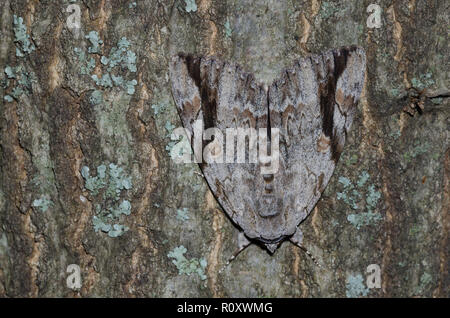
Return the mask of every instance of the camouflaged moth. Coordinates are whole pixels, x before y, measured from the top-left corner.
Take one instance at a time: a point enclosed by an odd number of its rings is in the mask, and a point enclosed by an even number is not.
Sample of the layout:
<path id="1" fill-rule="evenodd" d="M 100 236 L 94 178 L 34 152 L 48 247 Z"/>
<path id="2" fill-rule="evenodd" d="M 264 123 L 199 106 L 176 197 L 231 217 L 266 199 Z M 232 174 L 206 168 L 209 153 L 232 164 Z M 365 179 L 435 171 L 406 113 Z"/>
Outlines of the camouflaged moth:
<path id="1" fill-rule="evenodd" d="M 360 47 L 344 47 L 297 60 L 268 86 L 257 82 L 253 74 L 247 73 L 237 64 L 223 61 L 214 57 L 205 57 L 182 54 L 173 57 L 170 63 L 170 72 L 174 99 L 185 129 L 192 133 L 194 122 L 200 119 L 205 129 L 216 127 L 224 131 L 228 128 L 248 127 L 268 130 L 275 127 L 279 129 L 279 170 L 274 174 L 261 174 L 260 169 L 264 162 L 250 163 L 200 163 L 200 167 L 210 188 L 227 215 L 243 231 L 241 250 L 253 242 L 259 242 L 273 253 L 283 240 L 287 239 L 302 248 L 302 233 L 299 226 L 312 210 L 329 182 L 344 146 L 345 140 L 353 119 L 364 83 L 365 71 L 365 51 Z M 272 137 L 268 131 L 269 144 Z"/>

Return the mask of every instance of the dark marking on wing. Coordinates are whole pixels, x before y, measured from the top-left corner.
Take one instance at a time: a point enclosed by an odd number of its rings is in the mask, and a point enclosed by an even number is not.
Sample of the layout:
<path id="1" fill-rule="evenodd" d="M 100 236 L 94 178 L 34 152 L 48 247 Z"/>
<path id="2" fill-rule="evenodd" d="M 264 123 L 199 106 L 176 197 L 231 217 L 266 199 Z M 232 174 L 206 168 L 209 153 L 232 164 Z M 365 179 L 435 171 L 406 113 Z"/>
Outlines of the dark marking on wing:
<path id="1" fill-rule="evenodd" d="M 198 87 L 202 101 L 201 106 L 203 114 L 204 128 L 205 130 L 212 127 L 215 127 L 215 123 L 217 122 L 217 86 L 218 76 L 214 81 L 213 85 L 211 85 L 209 75 L 210 77 L 210 70 L 208 67 L 202 75 L 202 58 L 189 55 L 185 55 L 180 52 L 179 57 L 184 59 L 186 63 L 189 75 L 193 79 L 196 86 Z"/>
<path id="2" fill-rule="evenodd" d="M 322 129 L 325 135 L 330 138 L 331 144 L 331 151 L 332 159 L 336 164 L 338 161 L 342 150 L 335 135 L 333 124 L 334 122 L 334 109 L 336 102 L 335 98 L 337 82 L 346 67 L 349 54 L 357 49 L 355 47 L 351 47 L 340 50 L 341 55 L 337 52 L 333 52 L 334 64 L 333 70 L 329 64 L 328 67 L 328 72 L 326 82 L 318 86 L 319 88 L 320 108 L 322 119 Z"/>

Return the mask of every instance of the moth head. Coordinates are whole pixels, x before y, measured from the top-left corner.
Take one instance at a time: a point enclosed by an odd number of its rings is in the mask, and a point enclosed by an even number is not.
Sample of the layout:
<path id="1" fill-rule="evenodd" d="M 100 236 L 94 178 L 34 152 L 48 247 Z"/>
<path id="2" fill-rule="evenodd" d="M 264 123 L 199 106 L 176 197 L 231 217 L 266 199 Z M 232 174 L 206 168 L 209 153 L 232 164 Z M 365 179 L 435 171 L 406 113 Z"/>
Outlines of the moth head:
<path id="1" fill-rule="evenodd" d="M 280 243 L 276 243 L 274 244 L 265 244 L 265 246 L 272 255 L 278 247 Z"/>

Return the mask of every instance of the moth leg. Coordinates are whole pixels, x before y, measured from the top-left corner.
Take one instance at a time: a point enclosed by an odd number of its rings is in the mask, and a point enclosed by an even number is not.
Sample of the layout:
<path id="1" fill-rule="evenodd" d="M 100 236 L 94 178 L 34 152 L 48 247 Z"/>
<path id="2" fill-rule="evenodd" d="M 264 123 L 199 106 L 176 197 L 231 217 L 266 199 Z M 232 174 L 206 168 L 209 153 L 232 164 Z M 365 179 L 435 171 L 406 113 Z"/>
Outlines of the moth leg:
<path id="1" fill-rule="evenodd" d="M 205 177 L 202 173 L 195 171 L 194 170 L 194 174 L 195 174 L 203 178 Z"/>
<path id="2" fill-rule="evenodd" d="M 290 238 L 289 240 L 295 245 L 305 252 L 312 260 L 318 267 L 322 268 L 322 267 L 315 257 L 311 254 L 307 248 L 303 245 L 303 234 L 299 227 L 298 226 L 295 232 Z"/>
<path id="3" fill-rule="evenodd" d="M 247 239 L 247 238 L 242 231 L 239 231 L 238 236 L 238 247 L 237 249 L 230 258 L 227 262 L 222 268 L 219 272 L 220 273 L 222 273 L 225 268 L 244 250 L 250 245 L 253 243 Z"/>

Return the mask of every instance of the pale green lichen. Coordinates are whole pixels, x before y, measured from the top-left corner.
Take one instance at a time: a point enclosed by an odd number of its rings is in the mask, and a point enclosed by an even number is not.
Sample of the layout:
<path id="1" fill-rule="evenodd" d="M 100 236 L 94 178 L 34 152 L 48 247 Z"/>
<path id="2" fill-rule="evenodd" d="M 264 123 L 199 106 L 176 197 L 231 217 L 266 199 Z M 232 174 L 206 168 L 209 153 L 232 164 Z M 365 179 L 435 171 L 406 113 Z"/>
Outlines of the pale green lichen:
<path id="1" fill-rule="evenodd" d="M 398 88 L 392 88 L 390 91 L 390 95 L 396 98 L 398 98 L 402 96 L 401 94 L 401 90 Z"/>
<path id="2" fill-rule="evenodd" d="M 167 254 L 168 257 L 173 259 L 172 262 L 177 268 L 180 275 L 184 274 L 189 276 L 194 273 L 198 274 L 202 280 L 206 280 L 205 270 L 207 266 L 207 261 L 203 258 L 200 259 L 196 258 L 187 259 L 184 255 L 188 250 L 182 245 L 175 248 Z"/>
<path id="3" fill-rule="evenodd" d="M 231 26 L 229 21 L 228 19 L 224 25 L 224 28 L 226 37 L 230 38 L 232 34 L 232 31 Z"/>
<path id="4" fill-rule="evenodd" d="M 172 133 L 175 128 L 175 126 L 169 121 L 167 121 L 165 125 L 165 129 L 166 129 L 168 133 L 167 137 L 169 137 Z"/>
<path id="5" fill-rule="evenodd" d="M 152 104 L 151 107 L 153 110 L 155 116 L 156 116 L 161 113 L 162 113 L 167 109 L 168 105 L 163 103 L 159 104 Z"/>
<path id="6" fill-rule="evenodd" d="M 177 138 L 175 136 L 171 135 L 171 141 L 166 145 L 166 149 L 168 152 L 171 159 L 175 161 L 180 158 L 182 158 L 185 154 L 189 154 L 192 155 L 192 149 L 188 140 L 186 136 L 184 135 Z"/>
<path id="7" fill-rule="evenodd" d="M 369 292 L 369 290 L 364 284 L 364 280 L 361 274 L 357 274 L 355 275 L 348 275 L 346 281 L 346 297 L 349 298 L 355 298 L 363 296 L 367 296 Z"/>
<path id="8" fill-rule="evenodd" d="M 35 46 L 31 43 L 30 38 L 30 36 L 28 35 L 26 26 L 23 23 L 23 18 L 18 16 L 14 15 L 13 20 L 14 27 L 13 29 L 15 37 L 13 41 L 20 45 L 16 49 L 16 56 L 18 57 L 22 57 L 26 54 L 28 54 L 35 50 Z"/>
<path id="9" fill-rule="evenodd" d="M 14 100 L 18 100 L 25 93 L 32 94 L 32 83 L 36 81 L 34 73 L 25 71 L 23 67 L 19 66 L 15 67 L 7 66 L 4 71 L 8 78 L 8 79 L 15 80 L 16 86 L 12 88 L 9 94 L 4 96 L 4 100 L 8 102 L 12 102 Z"/>
<path id="10" fill-rule="evenodd" d="M 418 78 L 416 77 L 412 78 L 411 83 L 413 87 L 419 90 L 423 90 L 423 89 L 434 85 L 436 83 L 435 82 L 432 77 L 433 76 L 431 72 L 427 72 L 429 73 L 421 74 L 420 74 Z"/>
<path id="11" fill-rule="evenodd" d="M 161 92 L 156 92 L 154 102 L 151 107 L 153 110 L 152 116 L 155 120 L 158 131 L 161 135 L 164 135 L 167 140 L 166 143 L 165 149 L 170 157 L 175 161 L 185 154 L 188 149 L 191 150 L 190 144 L 186 137 L 187 136 L 179 135 L 181 131 L 177 131 L 177 134 L 173 134 L 175 127 L 173 123 L 178 116 L 177 116 L 174 105 L 171 104 L 165 96 L 161 96 Z M 186 147 L 186 140 L 188 145 Z"/>
<path id="12" fill-rule="evenodd" d="M 352 154 L 354 155 L 351 155 L 349 159 L 346 160 L 346 164 L 350 166 L 356 164 L 358 161 L 358 156 L 356 154 Z"/>
<path id="13" fill-rule="evenodd" d="M 131 45 L 127 38 L 123 37 L 119 41 L 116 47 L 112 48 L 108 57 L 104 56 L 101 57 L 101 63 L 105 66 L 107 66 L 107 71 L 110 72 L 116 67 L 120 66 L 121 69 L 125 69 L 132 73 L 136 73 L 137 69 L 136 64 L 136 55 L 133 51 L 129 50 L 130 45 Z M 132 95 L 135 93 L 135 86 L 137 85 L 137 81 L 134 79 L 130 80 L 126 80 L 121 76 L 117 76 L 113 74 L 106 73 L 102 78 L 105 77 L 107 81 L 98 81 L 98 77 L 94 78 L 97 84 L 98 85 L 106 87 L 113 87 L 113 85 L 117 87 L 121 87 L 126 89 L 127 94 Z"/>
<path id="14" fill-rule="evenodd" d="M 353 209 L 355 210 L 359 208 L 358 207 L 357 203 L 360 199 L 361 196 L 359 192 L 355 189 L 353 185 L 349 179 L 345 177 L 340 177 L 338 181 L 340 183 L 343 185 L 344 189 L 342 192 L 337 192 L 337 199 L 343 201 Z"/>
<path id="15" fill-rule="evenodd" d="M 175 145 L 181 140 L 181 137 L 178 137 L 172 136 L 172 133 L 175 128 L 175 127 L 170 121 L 166 121 L 164 127 L 167 132 L 166 137 L 171 139 L 170 140 L 169 142 L 166 146 L 166 149 L 171 157 L 172 155 L 172 150 Z"/>
<path id="16" fill-rule="evenodd" d="M 24 93 L 24 90 L 20 87 L 16 87 L 12 90 L 11 95 L 14 99 L 18 100 L 20 96 Z"/>
<path id="17" fill-rule="evenodd" d="M 91 31 L 84 37 L 90 41 L 92 46 L 88 48 L 88 52 L 91 53 L 99 53 L 100 51 L 100 45 L 104 44 L 103 43 L 103 42 L 99 37 L 99 35 L 97 31 Z"/>
<path id="18" fill-rule="evenodd" d="M 112 48 L 108 57 L 104 56 L 101 57 L 101 63 L 106 66 L 108 66 L 108 72 L 111 72 L 113 68 L 117 66 L 121 66 L 127 69 L 134 74 L 137 70 L 136 65 L 136 59 L 137 59 L 136 55 L 133 51 L 129 50 L 130 45 L 131 45 L 127 38 L 123 37 L 119 41 L 116 47 Z"/>
<path id="19" fill-rule="evenodd" d="M 195 12 L 197 11 L 197 7 L 196 2 L 195 0 L 184 0 L 186 5 L 185 9 L 187 13 L 191 12 Z"/>
<path id="20" fill-rule="evenodd" d="M 16 69 L 9 66 L 6 66 L 4 72 L 5 70 L 5 73 L 9 79 L 13 79 L 16 78 L 15 70 Z"/>
<path id="21" fill-rule="evenodd" d="M 86 53 L 79 48 L 74 48 L 74 52 L 77 54 L 79 62 L 80 68 L 80 72 L 82 75 L 86 75 L 91 73 L 94 69 L 96 65 L 95 59 L 92 57 L 87 58 Z"/>
<path id="22" fill-rule="evenodd" d="M 9 87 L 9 80 L 15 80 L 17 85 L 18 86 L 12 88 L 11 92 L 5 95 L 3 99 L 7 102 L 12 102 L 19 99 L 25 92 L 32 93 L 32 84 L 35 80 L 34 73 L 25 71 L 23 67 L 20 65 L 15 67 L 7 66 L 5 67 L 4 71 L 6 75 L 6 81 L 1 85 L 6 88 Z M 35 46 L 31 42 L 26 27 L 23 23 L 24 21 L 22 17 L 14 15 L 13 19 L 14 29 L 13 27 L 14 35 L 14 41 L 17 45 L 16 50 L 16 57 L 23 57 L 35 50 Z"/>
<path id="23" fill-rule="evenodd" d="M 370 212 L 363 212 L 361 213 L 355 214 L 351 214 L 347 216 L 347 220 L 359 230 L 362 226 L 366 226 L 382 220 L 382 216 L 378 213 Z"/>
<path id="24" fill-rule="evenodd" d="M 137 70 L 136 65 L 137 56 L 136 55 L 133 51 L 127 51 L 126 57 L 125 62 L 124 60 L 126 66 L 130 72 L 136 73 Z"/>
<path id="25" fill-rule="evenodd" d="M 108 232 L 108 236 L 114 238 L 118 237 L 122 235 L 127 231 L 129 230 L 129 228 L 123 225 L 118 224 L 114 224 L 112 228 Z"/>
<path id="26" fill-rule="evenodd" d="M 442 104 L 444 99 L 441 97 L 437 97 L 435 98 L 431 98 L 431 102 L 436 105 L 440 105 Z"/>
<path id="27" fill-rule="evenodd" d="M 348 188 L 353 185 L 352 184 L 350 180 L 350 179 L 341 176 L 340 178 L 339 176 L 338 182 L 342 184 L 343 184 L 344 188 Z"/>
<path id="28" fill-rule="evenodd" d="M 92 105 L 97 105 L 102 103 L 103 101 L 103 92 L 98 90 L 94 90 L 91 94 L 89 100 Z"/>
<path id="29" fill-rule="evenodd" d="M 186 221 L 190 219 L 188 213 L 188 209 L 186 208 L 182 208 L 184 209 L 177 209 L 177 219 L 181 221 Z"/>
<path id="30" fill-rule="evenodd" d="M 121 216 L 122 214 L 127 216 L 130 215 L 131 211 L 131 203 L 127 200 L 123 200 L 119 206 L 120 207 L 111 209 L 111 212 L 113 216 L 117 218 Z"/>
<path id="31" fill-rule="evenodd" d="M 111 77 L 113 81 L 115 86 L 123 86 L 124 84 L 124 80 L 122 76 L 118 76 L 112 75 Z"/>
<path id="32" fill-rule="evenodd" d="M 374 185 L 370 185 L 368 190 L 369 190 L 367 195 L 366 198 L 366 205 L 367 209 L 369 212 L 376 207 L 376 206 L 378 202 L 381 197 L 381 193 L 379 191 L 375 190 L 375 186 Z"/>
<path id="33" fill-rule="evenodd" d="M 419 286 L 416 289 L 416 293 L 419 294 L 423 294 L 426 289 L 428 285 L 432 282 L 432 277 L 429 273 L 425 272 L 421 275 Z"/>
<path id="34" fill-rule="evenodd" d="M 171 157 L 173 147 L 178 143 L 179 139 L 178 138 L 175 138 L 171 139 L 171 141 L 166 145 L 165 149 Z"/>
<path id="35" fill-rule="evenodd" d="M 323 1 L 321 5 L 320 11 L 319 14 L 322 19 L 327 19 L 332 16 L 339 11 L 339 9 L 337 5 L 333 2 L 331 2 Z"/>
<path id="36" fill-rule="evenodd" d="M 7 237 L 5 233 L 2 233 L 2 236 L 0 240 L 0 256 L 6 255 L 9 251 L 8 241 Z"/>
<path id="37" fill-rule="evenodd" d="M 87 57 L 85 52 L 78 48 L 74 49 L 81 64 L 80 71 L 82 75 L 91 75 L 91 79 L 94 80 L 95 84 L 102 87 L 107 88 L 119 87 L 125 89 L 127 94 L 132 95 L 135 93 L 135 87 L 137 84 L 137 79 L 125 80 L 122 76 L 113 74 L 112 71 L 117 67 L 121 68 L 117 71 L 122 71 L 136 73 L 137 69 L 136 65 L 137 57 L 133 51 L 129 50 L 130 42 L 123 36 L 118 42 L 117 47 L 113 47 L 110 52 L 109 56 L 101 56 L 100 61 L 103 66 L 107 68 L 105 73 L 104 71 L 102 75 L 92 74 L 96 64 L 94 57 Z M 92 46 L 88 48 L 88 53 L 93 54 L 100 54 L 100 46 L 103 42 L 96 31 L 91 31 L 86 37 L 91 42 Z"/>
<path id="38" fill-rule="evenodd" d="M 430 145 L 426 143 L 416 143 L 413 149 L 407 152 L 403 155 L 403 157 L 406 163 L 410 163 L 412 160 L 413 159 L 420 155 L 427 153 L 429 151 Z"/>
<path id="39" fill-rule="evenodd" d="M 100 202 L 95 205 L 96 212 L 93 218 L 93 223 L 95 232 L 101 231 L 107 233 L 111 237 L 116 237 L 120 236 L 128 230 L 128 227 L 122 225 L 117 223 L 122 215 L 127 216 L 131 214 L 131 203 L 125 199 L 119 203 L 122 191 L 129 190 L 132 188 L 131 178 L 124 174 L 123 169 L 112 163 L 107 166 L 102 164 L 97 167 L 97 176 L 90 176 L 90 169 L 86 166 L 82 167 L 81 174 L 85 181 L 85 187 L 91 194 L 94 198 L 94 201 Z"/>
<path id="40" fill-rule="evenodd" d="M 373 212 L 377 205 L 381 197 L 381 193 L 375 189 L 375 185 L 369 185 L 366 191 L 364 188 L 371 176 L 364 170 L 360 175 L 356 183 L 356 188 L 349 178 L 343 177 L 339 177 L 339 183 L 343 185 L 343 191 L 337 193 L 337 199 L 341 200 L 351 207 L 354 210 L 358 210 L 363 198 L 362 194 L 358 191 L 362 191 L 366 192 L 365 199 L 365 208 L 366 212 L 360 212 L 356 214 L 350 214 L 347 216 L 347 220 L 358 229 L 364 226 L 373 224 L 382 220 L 382 216 L 378 213 Z"/>
<path id="41" fill-rule="evenodd" d="M 100 231 L 99 230 L 104 232 L 107 233 L 112 229 L 111 225 L 109 224 L 104 223 L 103 221 L 96 216 L 94 216 L 93 219 L 94 231 L 96 232 Z"/>
<path id="42" fill-rule="evenodd" d="M 33 201 L 32 206 L 38 209 L 42 212 L 46 212 L 49 208 L 49 207 L 53 205 L 53 202 L 49 199 L 45 197 L 43 197 L 39 199 L 36 199 Z"/>
<path id="43" fill-rule="evenodd" d="M 112 80 L 111 77 L 108 73 L 104 74 L 103 74 L 101 78 L 100 78 L 95 74 L 90 77 L 95 81 L 96 85 L 101 86 L 107 88 L 112 88 L 113 86 Z"/>
<path id="44" fill-rule="evenodd" d="M 392 139 L 397 140 L 401 135 L 401 130 L 399 129 L 395 129 L 397 130 L 394 130 L 388 134 L 388 136 L 394 138 Z"/>
<path id="45" fill-rule="evenodd" d="M 100 62 L 104 65 L 107 65 L 109 63 L 109 59 L 105 56 L 102 56 L 100 61 L 102 61 Z"/>
<path id="46" fill-rule="evenodd" d="M 35 73 L 30 73 L 25 71 L 20 68 L 18 68 L 20 71 L 20 76 L 19 76 L 17 81 L 19 85 L 29 91 L 31 91 L 31 86 L 33 81 L 34 82 L 36 80 L 34 74 Z"/>
<path id="47" fill-rule="evenodd" d="M 363 187 L 368 180 L 369 180 L 370 176 L 367 172 L 368 171 L 363 171 L 360 176 L 357 182 L 357 186 L 361 188 L 362 187 Z"/>
<path id="48" fill-rule="evenodd" d="M 127 92 L 129 95 L 133 95 L 135 91 L 135 86 L 137 85 L 137 81 L 133 79 L 132 81 L 127 81 L 126 86 Z"/>

